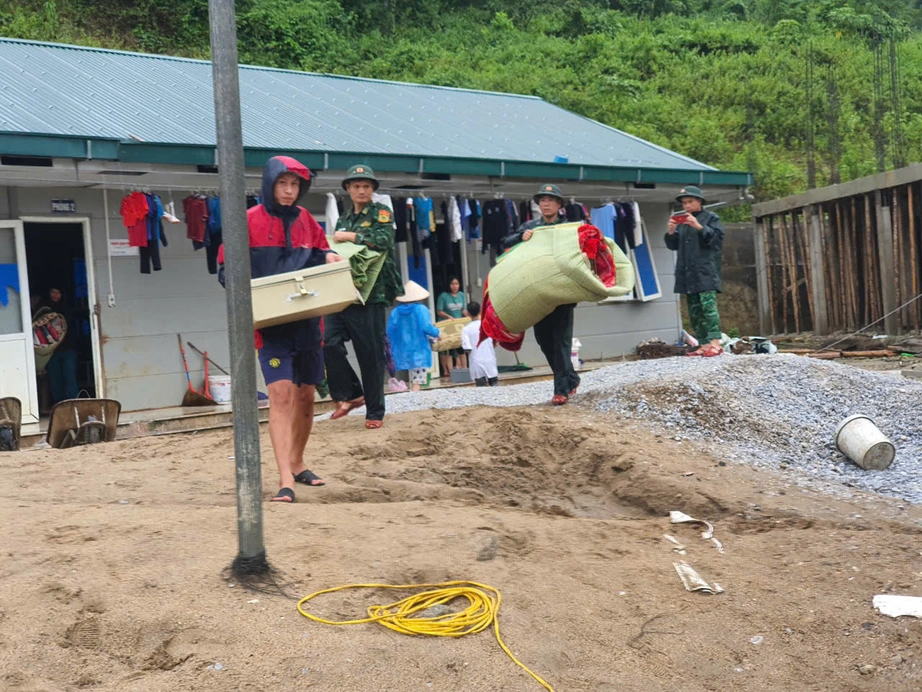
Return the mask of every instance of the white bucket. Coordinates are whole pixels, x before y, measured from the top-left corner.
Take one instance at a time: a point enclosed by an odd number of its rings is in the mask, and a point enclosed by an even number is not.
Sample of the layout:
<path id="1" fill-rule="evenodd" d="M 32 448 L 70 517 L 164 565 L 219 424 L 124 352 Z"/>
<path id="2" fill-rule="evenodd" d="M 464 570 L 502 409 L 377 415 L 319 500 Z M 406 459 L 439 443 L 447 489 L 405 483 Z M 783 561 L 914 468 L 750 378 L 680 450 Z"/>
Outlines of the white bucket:
<path id="1" fill-rule="evenodd" d="M 890 466 L 895 456 L 895 447 L 877 427 L 871 418 L 865 415 L 859 414 L 848 417 L 840 423 L 836 433 L 835 442 L 835 447 L 862 468 L 866 470 L 883 470 Z"/>
<path id="2" fill-rule="evenodd" d="M 208 376 L 209 387 L 212 399 L 219 404 L 227 404 L 231 403 L 231 377 L 223 375 Z"/>

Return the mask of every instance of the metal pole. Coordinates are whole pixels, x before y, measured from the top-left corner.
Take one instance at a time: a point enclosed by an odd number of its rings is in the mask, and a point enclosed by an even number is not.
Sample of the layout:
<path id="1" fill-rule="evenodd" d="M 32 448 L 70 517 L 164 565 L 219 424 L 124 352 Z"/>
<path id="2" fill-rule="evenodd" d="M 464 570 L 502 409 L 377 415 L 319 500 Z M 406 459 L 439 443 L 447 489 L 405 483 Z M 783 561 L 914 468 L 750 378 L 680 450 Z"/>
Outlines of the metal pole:
<path id="1" fill-rule="evenodd" d="M 245 200 L 245 170 L 241 120 L 235 7 L 234 0 L 209 0 L 215 112 L 223 230 L 228 328 L 231 364 L 237 497 L 238 539 L 239 552 L 234 564 L 236 571 L 254 573 L 268 570 L 265 554 L 261 497 L 261 469 L 253 329 L 253 315 L 250 288 L 251 270 Z"/>

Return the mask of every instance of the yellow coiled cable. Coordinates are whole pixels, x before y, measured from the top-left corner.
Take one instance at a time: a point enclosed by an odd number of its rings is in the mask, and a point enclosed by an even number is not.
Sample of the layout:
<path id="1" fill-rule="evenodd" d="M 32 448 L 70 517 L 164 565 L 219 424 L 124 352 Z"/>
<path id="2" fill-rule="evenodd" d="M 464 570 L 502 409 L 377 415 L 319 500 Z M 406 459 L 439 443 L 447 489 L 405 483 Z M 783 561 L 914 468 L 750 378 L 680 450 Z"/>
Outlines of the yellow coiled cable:
<path id="1" fill-rule="evenodd" d="M 500 635 L 498 616 L 501 603 L 501 593 L 493 587 L 470 581 L 453 581 L 445 583 L 405 585 L 371 584 L 350 584 L 318 591 L 301 599 L 298 603 L 298 610 L 303 616 L 320 623 L 330 625 L 352 625 L 377 623 L 402 634 L 447 637 L 459 637 L 483 631 L 493 625 L 496 639 L 502 649 L 513 661 L 546 689 L 553 692 L 550 685 L 516 658 L 503 641 Z M 368 618 L 339 621 L 328 620 L 306 612 L 302 606 L 309 601 L 323 595 L 348 589 L 388 589 L 397 590 L 420 589 L 434 589 L 415 594 L 394 603 L 382 606 L 374 605 L 367 608 Z M 438 605 L 446 605 L 458 598 L 467 599 L 468 605 L 464 610 L 434 617 L 412 617 L 418 613 Z"/>

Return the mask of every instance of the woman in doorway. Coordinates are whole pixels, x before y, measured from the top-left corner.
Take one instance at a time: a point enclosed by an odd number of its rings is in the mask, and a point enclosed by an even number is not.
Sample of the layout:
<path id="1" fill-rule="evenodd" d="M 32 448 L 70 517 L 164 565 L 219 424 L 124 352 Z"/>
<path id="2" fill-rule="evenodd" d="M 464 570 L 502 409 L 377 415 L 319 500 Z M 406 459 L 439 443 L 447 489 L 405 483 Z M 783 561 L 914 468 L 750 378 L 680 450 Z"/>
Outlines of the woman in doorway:
<path id="1" fill-rule="evenodd" d="M 77 354 L 74 346 L 76 323 L 70 310 L 66 304 L 61 290 L 57 288 L 50 288 L 48 300 L 41 305 L 60 315 L 66 323 L 66 330 L 64 338 L 55 350 L 47 366 L 48 376 L 50 381 L 53 404 L 64 400 L 77 398 L 79 392 L 77 381 Z"/>
<path id="2" fill-rule="evenodd" d="M 452 277 L 449 282 L 449 291 L 440 294 L 437 304 L 437 321 L 469 317 L 466 307 L 467 301 L 464 293 L 460 291 L 460 280 L 456 277 Z M 452 367 L 467 368 L 467 357 L 463 349 L 458 348 L 440 353 L 441 377 L 449 377 Z"/>

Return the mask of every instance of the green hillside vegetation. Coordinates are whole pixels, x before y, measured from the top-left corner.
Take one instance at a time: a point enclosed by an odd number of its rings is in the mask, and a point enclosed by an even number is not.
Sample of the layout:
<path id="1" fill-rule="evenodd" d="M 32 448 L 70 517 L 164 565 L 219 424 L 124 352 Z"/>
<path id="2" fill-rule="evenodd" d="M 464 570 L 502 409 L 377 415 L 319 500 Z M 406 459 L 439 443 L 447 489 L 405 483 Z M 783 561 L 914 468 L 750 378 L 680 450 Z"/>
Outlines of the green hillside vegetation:
<path id="1" fill-rule="evenodd" d="M 842 0 L 631 0 L 604 2 L 596 0 L 382 0 L 243 0 L 237 3 L 241 61 L 253 64 L 538 95 L 558 105 L 721 168 L 753 171 L 757 177 L 756 198 L 766 199 L 922 160 L 922 41 L 919 2 Z M 208 57 L 207 0 L 51 0 L 0 5 L 0 33 L 9 36 L 204 58 Z"/>

